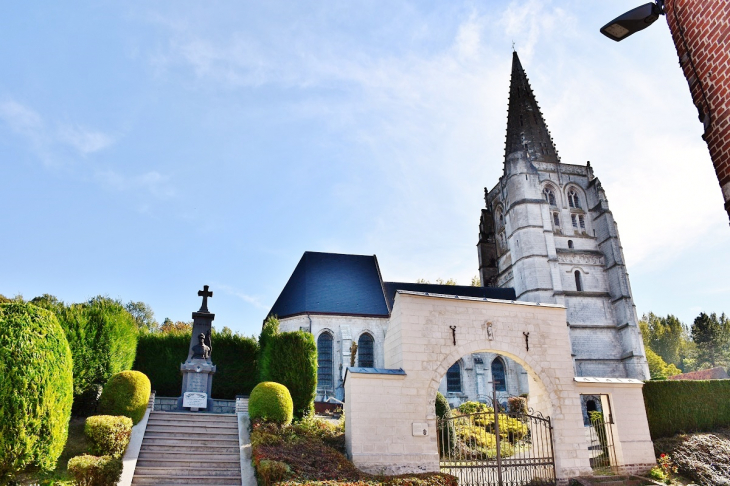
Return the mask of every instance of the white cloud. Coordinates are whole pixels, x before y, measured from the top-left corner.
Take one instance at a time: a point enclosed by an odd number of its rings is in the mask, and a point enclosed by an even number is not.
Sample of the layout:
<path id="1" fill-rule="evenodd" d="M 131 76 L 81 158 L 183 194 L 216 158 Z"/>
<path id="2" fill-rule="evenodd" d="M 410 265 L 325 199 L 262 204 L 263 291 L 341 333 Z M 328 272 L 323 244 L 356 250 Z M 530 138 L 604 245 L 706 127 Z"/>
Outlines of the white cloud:
<path id="1" fill-rule="evenodd" d="M 225 294 L 232 295 L 255 307 L 259 309 L 268 310 L 269 307 L 261 303 L 260 298 L 252 296 L 240 290 L 230 286 L 224 284 L 216 283 L 214 287 L 221 289 Z"/>
<path id="2" fill-rule="evenodd" d="M 80 126 L 70 125 L 62 125 L 58 131 L 58 139 L 68 144 L 77 149 L 80 154 L 85 155 L 101 150 L 113 144 L 115 140 L 110 136 L 102 132 L 89 129 Z"/>
<path id="3" fill-rule="evenodd" d="M 95 178 L 101 183 L 118 191 L 126 191 L 143 189 L 159 199 L 168 199 L 174 197 L 176 193 L 170 182 L 171 178 L 156 171 L 151 171 L 140 175 L 132 176 L 127 176 L 111 169 L 95 171 Z"/>
<path id="4" fill-rule="evenodd" d="M 11 130 L 26 139 L 33 150 L 46 165 L 58 165 L 64 163 L 69 157 L 68 148 L 72 148 L 76 155 L 86 156 L 91 153 L 96 152 L 112 145 L 115 141 L 113 137 L 100 131 L 87 128 L 78 125 L 60 124 L 56 130 L 51 129 L 48 124 L 41 115 L 32 109 L 14 100 L 10 99 L 0 103 L 0 116 Z"/>

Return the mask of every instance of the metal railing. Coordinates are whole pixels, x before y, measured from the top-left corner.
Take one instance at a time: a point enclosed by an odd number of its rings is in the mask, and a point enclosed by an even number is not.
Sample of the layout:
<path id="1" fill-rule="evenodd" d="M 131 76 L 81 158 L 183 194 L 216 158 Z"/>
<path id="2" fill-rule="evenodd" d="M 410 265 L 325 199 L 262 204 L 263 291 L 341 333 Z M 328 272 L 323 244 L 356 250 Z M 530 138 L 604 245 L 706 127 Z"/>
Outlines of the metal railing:
<path id="1" fill-rule="evenodd" d="M 507 486 L 556 485 L 551 419 L 538 413 L 521 411 L 505 411 L 494 399 L 484 411 L 468 414 L 455 413 L 452 417 L 439 419 L 437 424 L 440 471 L 457 476 L 460 485 L 490 485 Z"/>
<path id="2" fill-rule="evenodd" d="M 589 448 L 591 468 L 595 471 L 604 474 L 618 474 L 612 430 L 613 421 L 611 415 L 606 419 L 602 412 L 589 412 L 590 424 L 590 443 Z"/>

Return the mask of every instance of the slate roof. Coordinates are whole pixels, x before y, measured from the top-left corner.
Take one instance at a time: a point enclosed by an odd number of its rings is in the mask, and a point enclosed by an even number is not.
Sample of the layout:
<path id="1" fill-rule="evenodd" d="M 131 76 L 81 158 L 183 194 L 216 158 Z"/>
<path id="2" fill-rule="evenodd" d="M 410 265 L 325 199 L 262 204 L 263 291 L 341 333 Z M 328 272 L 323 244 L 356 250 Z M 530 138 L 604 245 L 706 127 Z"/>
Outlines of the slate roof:
<path id="1" fill-rule="evenodd" d="M 282 318 L 305 314 L 321 314 L 378 317 L 389 317 L 397 290 L 404 290 L 428 293 L 508 300 L 515 300 L 516 296 L 513 288 L 492 288 L 392 282 L 383 282 L 376 256 L 311 252 L 304 253 L 284 288 L 268 314 Z"/>
<path id="2" fill-rule="evenodd" d="M 307 251 L 302 257 L 274 305 L 269 313 L 282 318 L 306 313 L 319 314 L 356 315 L 378 317 L 389 317 L 389 311 L 385 298 L 376 257 L 372 256 L 311 252 Z"/>
<path id="3" fill-rule="evenodd" d="M 397 290 L 402 290 L 434 294 L 455 295 L 469 297 L 485 298 L 505 300 L 516 300 L 516 294 L 513 288 L 478 287 L 474 286 L 464 286 L 429 284 L 413 283 L 391 282 L 385 282 L 384 284 L 388 301 L 388 306 L 391 311 L 394 302 L 395 296 Z"/>

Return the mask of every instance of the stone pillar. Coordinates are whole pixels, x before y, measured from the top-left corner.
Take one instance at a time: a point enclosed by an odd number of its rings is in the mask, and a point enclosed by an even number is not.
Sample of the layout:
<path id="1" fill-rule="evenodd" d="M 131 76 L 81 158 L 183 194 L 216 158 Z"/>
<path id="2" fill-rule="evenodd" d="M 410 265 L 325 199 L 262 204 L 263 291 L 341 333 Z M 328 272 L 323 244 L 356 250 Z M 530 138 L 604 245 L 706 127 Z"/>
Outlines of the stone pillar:
<path id="1" fill-rule="evenodd" d="M 199 345 L 199 338 L 201 334 L 207 337 L 207 344 L 212 348 L 212 344 L 210 340 L 212 325 L 215 314 L 208 312 L 206 307 L 197 312 L 193 312 L 193 330 L 187 359 L 180 367 L 183 378 L 181 395 L 178 400 L 178 409 L 183 410 L 197 411 L 201 409 L 212 410 L 213 403 L 211 396 L 213 375 L 216 371 L 216 367 L 211 361 L 212 349 L 211 349 L 207 358 L 195 357 L 195 347 Z M 198 404 L 202 398 L 201 394 L 205 394 L 205 406 L 191 406 L 190 403 Z M 188 400 L 186 407 L 186 392 Z M 197 400 L 192 402 L 189 400 Z"/>

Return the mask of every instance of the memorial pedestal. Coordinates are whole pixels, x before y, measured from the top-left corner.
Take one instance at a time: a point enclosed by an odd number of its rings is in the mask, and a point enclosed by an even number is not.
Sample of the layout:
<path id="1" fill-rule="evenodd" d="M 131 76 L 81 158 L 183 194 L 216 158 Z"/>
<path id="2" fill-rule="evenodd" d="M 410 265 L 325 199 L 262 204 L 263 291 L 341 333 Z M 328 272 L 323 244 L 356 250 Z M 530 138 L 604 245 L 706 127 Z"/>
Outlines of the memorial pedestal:
<path id="1" fill-rule="evenodd" d="M 211 397 L 213 375 L 216 370 L 216 366 L 204 359 L 190 359 L 181 365 L 181 372 L 183 376 L 182 389 L 182 394 L 178 401 L 178 409 L 190 409 L 190 411 L 197 411 L 200 409 L 212 410 L 213 403 Z M 204 395 L 205 402 L 201 403 L 202 395 Z"/>

